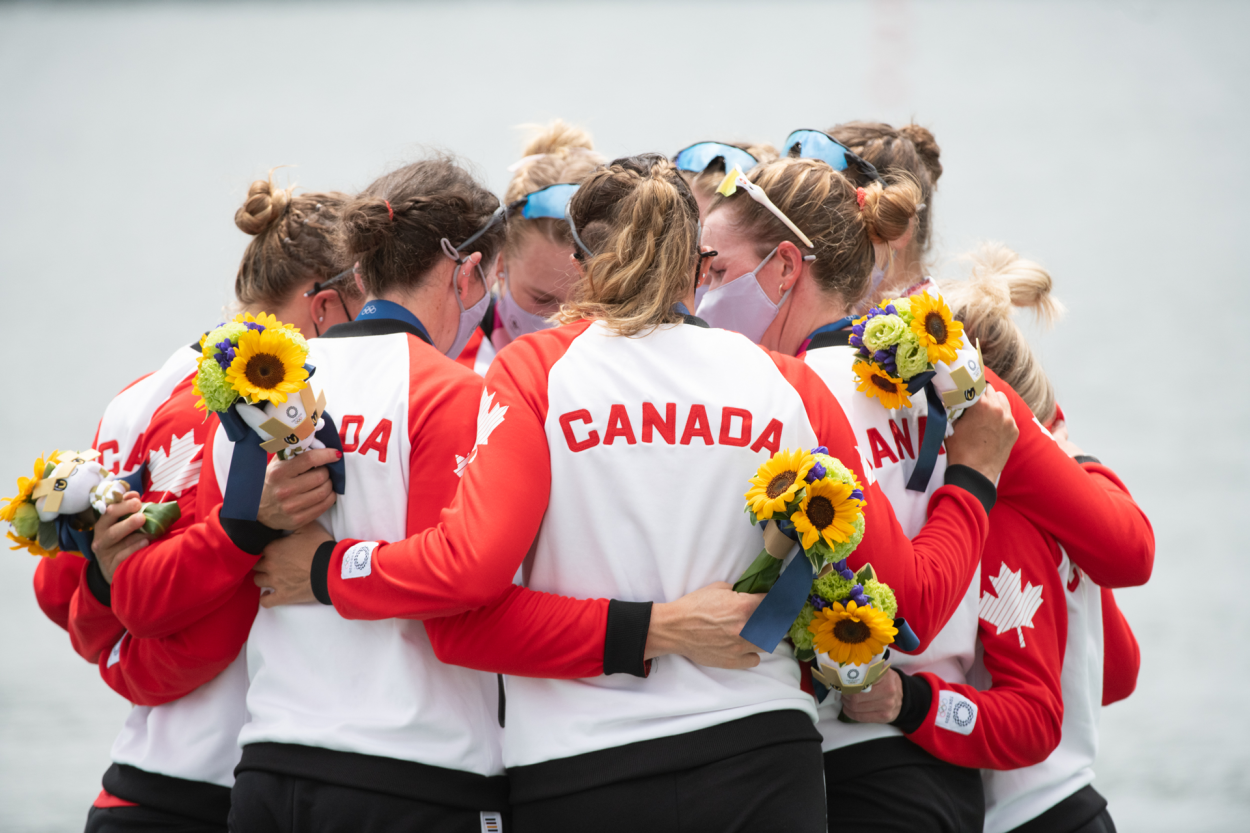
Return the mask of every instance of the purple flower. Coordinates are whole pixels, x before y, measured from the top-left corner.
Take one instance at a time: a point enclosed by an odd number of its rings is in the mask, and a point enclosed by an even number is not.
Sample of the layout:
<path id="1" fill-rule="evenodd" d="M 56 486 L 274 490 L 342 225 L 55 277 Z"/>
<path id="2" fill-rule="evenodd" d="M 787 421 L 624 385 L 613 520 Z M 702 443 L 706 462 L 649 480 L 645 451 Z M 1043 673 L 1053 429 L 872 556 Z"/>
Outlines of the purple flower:
<path id="1" fill-rule="evenodd" d="M 852 328 L 852 333 L 856 336 L 862 336 L 864 332 L 864 324 L 855 324 Z"/>
<path id="2" fill-rule="evenodd" d="M 848 339 L 849 345 L 857 348 L 862 346 L 862 338 L 858 335 L 853 335 Z"/>
<path id="3" fill-rule="evenodd" d="M 815 454 L 828 454 L 828 448 L 822 445 L 823 446 L 818 446 L 812 449 L 810 453 Z"/>
<path id="4" fill-rule="evenodd" d="M 214 357 L 223 371 L 227 370 L 235 358 L 235 346 L 227 339 L 214 345 L 218 352 Z"/>
<path id="5" fill-rule="evenodd" d="M 850 570 L 846 568 L 839 569 L 839 575 L 845 580 L 852 580 L 854 577 L 854 573 Z"/>
<path id="6" fill-rule="evenodd" d="M 809 601 L 815 610 L 819 611 L 829 607 L 830 603 L 823 598 L 817 595 L 813 595 L 809 597 Z"/>
<path id="7" fill-rule="evenodd" d="M 245 327 L 250 330 L 261 332 L 265 330 L 264 326 L 254 322 L 245 323 Z"/>
<path id="8" fill-rule="evenodd" d="M 885 312 L 889 314 L 897 314 L 897 310 L 893 303 L 891 303 L 885 307 Z"/>
<path id="9" fill-rule="evenodd" d="M 809 471 L 805 478 L 807 483 L 813 483 L 824 478 L 827 472 L 823 465 L 817 461 Z"/>
<path id="10" fill-rule="evenodd" d="M 877 350 L 873 355 L 873 359 L 879 363 L 883 363 L 893 358 L 888 350 Z"/>
<path id="11" fill-rule="evenodd" d="M 858 489 L 854 489 L 851 493 L 851 498 L 858 500 L 864 500 L 864 496 L 862 491 Z"/>

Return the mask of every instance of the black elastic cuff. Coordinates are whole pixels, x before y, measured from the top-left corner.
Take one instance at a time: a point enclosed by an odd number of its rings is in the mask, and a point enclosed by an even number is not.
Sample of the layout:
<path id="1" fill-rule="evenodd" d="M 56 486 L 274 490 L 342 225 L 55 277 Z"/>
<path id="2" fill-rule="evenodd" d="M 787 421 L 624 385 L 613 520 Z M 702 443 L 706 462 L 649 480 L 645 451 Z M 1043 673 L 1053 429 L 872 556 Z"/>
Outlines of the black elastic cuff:
<path id="1" fill-rule="evenodd" d="M 222 527 L 236 547 L 252 555 L 260 555 L 268 544 L 282 536 L 282 531 L 271 529 L 261 522 L 222 517 L 220 519 Z"/>
<path id="2" fill-rule="evenodd" d="M 626 602 L 613 599 L 609 603 L 604 649 L 603 668 L 605 675 L 624 673 L 642 677 L 646 677 L 650 666 L 644 659 L 652 608 L 652 602 Z"/>
<path id="3" fill-rule="evenodd" d="M 324 605 L 333 605 L 328 588 L 328 573 L 334 550 L 338 542 L 331 540 L 322 543 L 317 549 L 310 568 L 310 580 L 313 592 L 317 600 Z"/>
<path id="4" fill-rule="evenodd" d="M 921 677 L 908 675 L 894 667 L 902 683 L 903 698 L 899 716 L 890 723 L 908 734 L 915 732 L 922 726 L 928 714 L 931 705 L 933 693 L 929 682 Z"/>
<path id="5" fill-rule="evenodd" d="M 97 560 L 91 559 L 86 569 L 86 578 L 88 587 L 92 594 L 101 604 L 111 607 L 111 585 L 104 577 Z"/>
<path id="6" fill-rule="evenodd" d="M 993 482 L 978 471 L 968 466 L 957 464 L 946 467 L 944 481 L 946 485 L 953 485 L 961 488 L 970 493 L 980 501 L 987 514 L 992 510 L 996 500 L 996 488 Z"/>
<path id="7" fill-rule="evenodd" d="M 1101 464 L 1101 461 L 1096 457 L 1092 455 L 1078 455 L 1074 458 L 1077 463 L 1081 464 L 1088 463 Z"/>

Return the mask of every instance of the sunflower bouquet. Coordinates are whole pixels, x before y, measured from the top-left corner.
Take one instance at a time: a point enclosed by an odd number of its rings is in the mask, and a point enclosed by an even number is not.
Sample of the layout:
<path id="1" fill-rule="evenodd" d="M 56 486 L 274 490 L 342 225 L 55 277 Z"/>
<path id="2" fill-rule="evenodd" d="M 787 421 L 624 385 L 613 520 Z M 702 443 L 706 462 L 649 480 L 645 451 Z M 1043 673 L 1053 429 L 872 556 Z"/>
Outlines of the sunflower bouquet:
<path id="1" fill-rule="evenodd" d="M 857 390 L 879 400 L 888 409 L 911 407 L 910 396 L 920 390 L 936 370 L 938 362 L 954 363 L 964 342 L 962 324 L 954 320 L 949 308 L 941 296 L 923 292 L 910 297 L 883 301 L 854 322 L 849 343 L 857 352 L 853 369 L 859 379 Z"/>
<path id="2" fill-rule="evenodd" d="M 5 499 L 6 505 L 0 509 L 0 519 L 13 527 L 5 536 L 16 544 L 11 549 L 26 549 L 33 555 L 54 557 L 62 551 L 77 552 L 92 559 L 92 533 L 95 523 L 110 505 L 120 502 L 131 487 L 127 480 L 117 478 L 97 462 L 98 452 L 91 450 L 83 452 L 67 452 L 63 457 L 58 451 L 36 460 L 31 477 L 18 477 L 18 495 Z M 177 502 L 145 502 L 141 510 L 146 519 L 141 531 L 152 537 L 161 535 L 181 517 Z"/>
<path id="3" fill-rule="evenodd" d="M 820 446 L 809 452 L 782 450 L 760 466 L 745 497 L 752 524 L 764 523 L 765 548 L 734 586 L 738 592 L 766 593 L 783 581 L 782 560 L 797 542 L 808 570 L 789 584 L 801 594 L 785 615 L 786 634 L 795 647 L 796 659 L 813 664 L 813 677 L 825 687 L 854 693 L 872 684 L 885 671 L 886 647 L 895 641 L 897 605 L 891 588 L 878 580 L 870 564 L 857 573 L 848 568 L 847 559 L 864 537 L 863 490 L 854 473 Z M 742 635 L 758 645 L 749 622 Z"/>
<path id="4" fill-rule="evenodd" d="M 278 321 L 275 316 L 261 312 L 257 317 L 244 312 L 201 337 L 201 354 L 194 380 L 197 406 L 218 414 L 229 438 L 236 444 L 222 512 L 224 517 L 256 520 L 267 453 L 273 453 L 285 460 L 311 448 L 340 447 L 337 431 L 325 413 L 324 391 L 314 399 L 308 380 L 315 369 L 306 363 L 309 345 L 296 327 Z M 330 467 L 336 493 L 342 493 L 342 462 Z"/>

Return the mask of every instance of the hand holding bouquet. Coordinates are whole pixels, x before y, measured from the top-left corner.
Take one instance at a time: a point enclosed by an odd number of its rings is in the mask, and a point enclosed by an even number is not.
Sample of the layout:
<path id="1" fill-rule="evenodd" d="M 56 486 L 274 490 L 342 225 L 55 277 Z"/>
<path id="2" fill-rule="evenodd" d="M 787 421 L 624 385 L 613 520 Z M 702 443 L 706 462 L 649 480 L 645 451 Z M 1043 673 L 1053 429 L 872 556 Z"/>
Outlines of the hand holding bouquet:
<path id="1" fill-rule="evenodd" d="M 259 507 L 267 453 L 275 453 L 283 461 L 311 448 L 342 447 L 334 424 L 325 413 L 325 392 L 314 398 L 307 381 L 315 369 L 306 364 L 309 346 L 297 328 L 278 321 L 273 315 L 262 313 L 257 316 L 242 313 L 201 338 L 201 356 L 195 378 L 195 391 L 199 396 L 198 406 L 217 413 L 235 446 L 222 512 L 224 517 L 255 521 Z M 329 468 L 336 493 L 343 493 L 343 467 L 341 461 Z"/>
<path id="2" fill-rule="evenodd" d="M 94 557 L 91 545 L 93 525 L 111 504 L 119 503 L 131 487 L 128 481 L 117 478 L 97 462 L 98 452 L 90 450 L 83 452 L 68 452 L 64 457 L 57 451 L 35 462 L 31 478 L 18 478 L 18 495 L 6 499 L 6 506 L 0 509 L 0 520 L 10 523 L 13 528 L 6 536 L 17 544 L 10 549 L 26 549 L 34 555 L 54 557 L 61 551 L 78 552 L 89 559 Z M 146 519 L 141 531 L 150 536 L 160 536 L 181 517 L 177 502 L 143 503 L 142 511 Z"/>

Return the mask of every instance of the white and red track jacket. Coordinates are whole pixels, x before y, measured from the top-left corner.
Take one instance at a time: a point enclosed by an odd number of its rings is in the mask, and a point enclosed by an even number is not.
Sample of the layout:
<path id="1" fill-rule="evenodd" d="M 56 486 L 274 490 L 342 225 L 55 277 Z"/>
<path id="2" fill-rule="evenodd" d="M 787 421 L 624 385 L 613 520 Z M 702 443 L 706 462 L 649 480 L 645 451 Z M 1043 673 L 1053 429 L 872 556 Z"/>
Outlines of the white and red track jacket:
<path id="1" fill-rule="evenodd" d="M 140 639 L 127 632 L 130 621 L 109 605 L 127 591 L 136 565 L 158 546 L 154 543 L 120 565 L 110 587 L 93 562 L 67 555 L 40 564 L 36 574 L 36 593 L 46 613 L 69 629 L 78 653 L 99 664 L 103 679 L 135 705 L 111 751 L 115 765 L 105 776 L 105 788 L 119 798 L 155 807 L 174 801 L 211 821 L 224 817 L 237 756 L 235 737 L 242 720 L 244 675 L 241 662 L 233 673 L 222 673 L 239 652 L 206 668 L 202 647 L 207 641 L 231 641 L 231 616 L 208 620 L 184 639 Z M 195 409 L 191 380 L 199 353 L 192 347 L 179 349 L 160 370 L 133 383 L 112 401 L 102 418 L 94 447 L 101 452 L 102 464 L 118 473 L 130 473 L 140 465 L 147 465 L 142 484 L 132 484 L 145 501 L 178 500 L 182 517 L 158 543 L 167 546 L 196 525 L 197 484 L 201 465 L 200 450 L 213 423 L 206 424 L 203 413 Z M 185 784 L 189 790 L 168 790 L 168 786 Z M 196 782 L 207 788 L 195 793 Z"/>
<path id="2" fill-rule="evenodd" d="M 317 603 L 259 610 L 246 643 L 249 719 L 239 736 L 243 750 L 240 771 L 253 769 L 299 775 L 349 787 L 380 791 L 440 803 L 498 810 L 507 797 L 499 741 L 497 679 L 492 675 L 439 663 L 422 622 L 400 619 L 368 622 L 348 621 Z M 319 521 L 338 537 L 401 537 L 434 523 L 460 482 L 456 454 L 472 448 L 482 380 L 437 352 L 409 324 L 391 319 L 374 319 L 337 326 L 310 343 L 309 362 L 318 367 L 313 386 L 326 392 L 328 410 L 338 422 L 346 467 L 346 492 Z M 201 490 L 218 500 L 228 475 L 233 446 L 220 429 L 212 439 Z M 220 557 L 241 562 L 249 554 L 228 543 Z M 220 529 L 219 509 L 208 517 Z"/>
<path id="3" fill-rule="evenodd" d="M 821 377 L 848 416 L 866 463 L 894 510 L 902 529 L 910 537 L 916 536 L 924 526 L 931 496 L 942 484 L 948 460 L 942 448 L 925 491 L 910 491 L 905 487 L 915 467 L 927 420 L 928 406 L 923 396 L 913 397 L 913 407 L 889 410 L 856 389 L 857 379 L 852 371 L 855 349 L 840 343 L 810 348 L 800 357 Z M 909 673 L 927 671 L 949 681 L 962 683 L 974 660 L 977 628 L 977 590 L 981 575 L 979 566 L 963 589 L 957 608 L 923 651 L 909 655 L 892 650 L 892 665 Z M 841 710 L 841 694 L 832 690 L 818 708 L 823 749 L 827 752 L 848 745 L 903 735 L 900 729 L 892 725 L 840 723 L 837 718 Z M 847 777 L 853 777 L 854 771 L 847 767 Z M 910 619 L 910 612 L 899 611 Z"/>
<path id="4" fill-rule="evenodd" d="M 773 451 L 824 444 L 865 482 L 867 531 L 852 563 L 870 562 L 898 589 L 900 601 L 923 639 L 958 601 L 977 562 L 987 519 L 981 500 L 953 485 L 937 490 L 931 520 L 913 547 L 864 469 L 846 418 L 817 376 L 799 361 L 759 349 L 737 333 L 673 324 L 636 338 L 617 337 L 603 324 L 588 321 L 524 336 L 500 353 L 490 370 L 477 418 L 477 437 L 463 452 L 464 481 L 437 526 L 393 544 L 356 538 L 340 541 L 324 564 L 328 595 L 339 612 L 350 618 L 445 616 L 490 603 L 507 591 L 521 562 L 528 587 L 583 598 L 610 596 L 630 602 L 669 601 L 715 581 L 735 580 L 760 551 L 760 536 L 741 511 L 746 481 Z M 708 729 L 755 715 L 783 713 L 798 717 L 800 739 L 812 739 L 813 703 L 800 687 L 798 666 L 784 645 L 753 669 L 737 671 L 700 667 L 679 656 L 667 657 L 647 680 L 602 675 L 573 681 L 517 677 L 510 680 L 505 755 L 516 801 L 533 798 L 526 788 L 518 799 L 520 770 L 533 765 Z M 481 631 L 479 652 L 491 649 L 501 628 Z M 472 662 L 472 640 L 464 639 L 452 661 Z M 691 743 L 682 755 L 717 754 Z M 647 629 L 639 628 L 639 658 Z"/>

